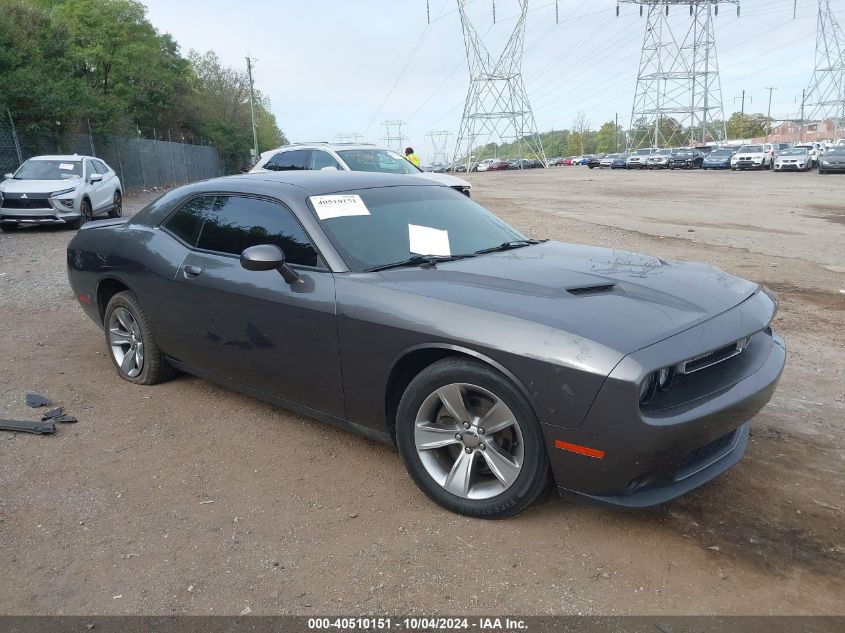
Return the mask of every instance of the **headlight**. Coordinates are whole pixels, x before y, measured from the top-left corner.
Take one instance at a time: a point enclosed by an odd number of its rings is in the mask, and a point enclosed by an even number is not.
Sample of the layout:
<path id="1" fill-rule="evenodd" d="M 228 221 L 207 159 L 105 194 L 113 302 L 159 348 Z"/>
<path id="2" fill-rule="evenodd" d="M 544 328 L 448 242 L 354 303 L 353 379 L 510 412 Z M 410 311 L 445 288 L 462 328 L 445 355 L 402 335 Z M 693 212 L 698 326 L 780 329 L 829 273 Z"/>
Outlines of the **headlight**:
<path id="1" fill-rule="evenodd" d="M 77 187 L 74 187 L 70 188 L 51 193 L 50 195 L 51 197 L 55 197 L 63 195 L 74 192 L 76 191 Z"/>
<path id="2" fill-rule="evenodd" d="M 640 404 L 643 405 L 648 404 L 652 399 L 655 393 L 656 383 L 655 373 L 653 371 L 644 379 L 640 387 L 639 400 Z"/>
<path id="3" fill-rule="evenodd" d="M 828 165 L 830 164 L 828 160 L 823 160 L 820 162 L 824 165 Z M 2 199 L 2 195 L 0 195 L 0 199 Z"/>

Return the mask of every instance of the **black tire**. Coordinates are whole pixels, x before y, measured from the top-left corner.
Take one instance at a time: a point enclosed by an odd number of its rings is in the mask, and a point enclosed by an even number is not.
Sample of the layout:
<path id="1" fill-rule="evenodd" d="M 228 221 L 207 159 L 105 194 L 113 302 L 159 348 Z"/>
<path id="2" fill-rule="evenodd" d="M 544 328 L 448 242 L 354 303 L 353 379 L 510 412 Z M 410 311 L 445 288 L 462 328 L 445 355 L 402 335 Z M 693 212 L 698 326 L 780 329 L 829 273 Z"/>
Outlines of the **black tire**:
<path id="1" fill-rule="evenodd" d="M 490 367 L 480 362 L 460 357 L 450 357 L 432 364 L 415 377 L 407 387 L 398 406 L 396 422 L 396 441 L 405 466 L 417 486 L 432 500 L 450 511 L 477 518 L 498 519 L 516 515 L 530 505 L 544 489 L 549 477 L 549 460 L 540 426 L 528 402 L 512 382 Z M 415 430 L 417 415 L 426 400 L 439 388 L 454 383 L 466 383 L 488 391 L 505 404 L 513 414 L 521 431 L 523 456 L 519 472 L 512 484 L 499 494 L 485 499 L 469 499 L 452 493 L 434 479 L 423 464 L 415 444 Z"/>
<path id="2" fill-rule="evenodd" d="M 18 225 L 14 223 L 0 223 L 0 231 L 5 232 L 14 232 L 18 230 Z"/>
<path id="3" fill-rule="evenodd" d="M 113 201 L 113 206 L 108 213 L 108 217 L 113 218 L 117 218 L 122 216 L 122 196 L 120 191 L 116 190 L 114 194 Z"/>
<path id="4" fill-rule="evenodd" d="M 818 172 L 820 175 L 824 175 L 827 174 L 827 171 L 820 169 L 819 168 Z"/>
<path id="5" fill-rule="evenodd" d="M 80 216 L 78 219 L 73 221 L 68 224 L 71 229 L 77 230 L 84 224 L 93 219 L 93 214 L 91 204 L 87 199 L 83 199 L 80 205 Z"/>
<path id="6" fill-rule="evenodd" d="M 122 291 L 114 295 L 110 300 L 106 308 L 104 320 L 104 331 L 108 354 L 115 366 L 120 377 L 134 384 L 154 385 L 165 381 L 172 377 L 175 372 L 158 346 L 154 338 L 147 318 L 136 295 L 130 291 Z M 118 308 L 123 308 L 131 315 L 138 327 L 141 340 L 143 344 L 143 362 L 140 373 L 135 376 L 131 376 L 121 368 L 112 349 L 112 343 L 110 339 L 110 324 L 113 315 Z"/>

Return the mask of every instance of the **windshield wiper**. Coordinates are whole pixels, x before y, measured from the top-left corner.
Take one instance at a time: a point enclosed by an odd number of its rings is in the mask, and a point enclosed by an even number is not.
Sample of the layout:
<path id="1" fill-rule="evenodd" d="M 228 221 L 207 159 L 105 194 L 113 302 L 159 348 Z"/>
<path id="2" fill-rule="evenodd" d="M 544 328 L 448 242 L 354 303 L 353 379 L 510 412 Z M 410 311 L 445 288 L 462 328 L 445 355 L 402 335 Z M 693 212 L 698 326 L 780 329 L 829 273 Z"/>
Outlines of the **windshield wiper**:
<path id="1" fill-rule="evenodd" d="M 405 260 L 381 265 L 366 269 L 365 272 L 374 272 L 396 268 L 410 266 L 433 266 L 438 263 L 474 257 L 476 254 L 463 254 L 459 255 L 442 256 L 436 255 L 419 255 L 413 256 Z"/>
<path id="2" fill-rule="evenodd" d="M 522 240 L 514 240 L 503 243 L 497 246 L 483 249 L 475 251 L 475 254 L 482 254 L 505 251 L 532 245 L 538 244 L 549 240 L 544 240 L 524 239 Z"/>

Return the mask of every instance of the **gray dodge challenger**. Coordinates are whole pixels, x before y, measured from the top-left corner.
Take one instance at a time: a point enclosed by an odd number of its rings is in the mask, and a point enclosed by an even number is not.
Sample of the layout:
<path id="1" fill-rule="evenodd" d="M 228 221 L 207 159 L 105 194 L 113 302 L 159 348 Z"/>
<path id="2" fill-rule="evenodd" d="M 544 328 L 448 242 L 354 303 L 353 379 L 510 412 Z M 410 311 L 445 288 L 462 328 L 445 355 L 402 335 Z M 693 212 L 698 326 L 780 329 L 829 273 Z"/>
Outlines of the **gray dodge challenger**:
<path id="1" fill-rule="evenodd" d="M 121 379 L 151 386 L 181 370 L 309 416 L 396 446 L 411 477 L 426 495 L 449 510 L 476 517 L 505 517 L 527 508 L 552 478 L 562 495 L 635 508 L 665 502 L 707 482 L 737 463 L 747 448 L 750 419 L 770 400 L 785 363 L 785 345 L 770 327 L 778 300 L 761 286 L 700 263 L 670 261 L 624 251 L 527 238 L 460 192 L 412 177 L 354 172 L 279 172 L 219 178 L 178 188 L 157 199 L 131 218 L 88 222 L 70 242 L 67 253 L 68 275 L 74 293 L 87 315 L 104 329 L 107 349 Z"/>

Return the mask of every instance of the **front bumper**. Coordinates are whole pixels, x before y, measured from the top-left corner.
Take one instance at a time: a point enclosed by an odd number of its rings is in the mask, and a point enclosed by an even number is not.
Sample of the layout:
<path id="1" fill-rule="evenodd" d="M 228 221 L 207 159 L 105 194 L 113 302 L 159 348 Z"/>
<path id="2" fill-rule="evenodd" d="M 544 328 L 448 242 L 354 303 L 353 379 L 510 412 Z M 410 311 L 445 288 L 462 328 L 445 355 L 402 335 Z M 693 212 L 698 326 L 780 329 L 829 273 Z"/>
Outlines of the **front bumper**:
<path id="1" fill-rule="evenodd" d="M 750 160 L 744 160 L 741 159 L 732 164 L 732 166 L 737 169 L 743 170 L 748 169 L 762 169 L 766 166 L 762 161 Z"/>
<path id="2" fill-rule="evenodd" d="M 21 208 L 7 207 L 5 199 L 0 207 L 0 223 L 24 225 L 34 225 L 65 224 L 78 220 L 81 216 L 76 203 L 70 209 L 51 199 L 37 201 L 31 208 Z"/>
<path id="3" fill-rule="evenodd" d="M 759 293 L 739 306 L 695 328 L 628 356 L 611 372 L 583 423 L 574 429 L 542 424 L 555 480 L 562 495 L 579 497 L 593 502 L 630 507 L 642 507 L 663 503 L 704 484 L 733 466 L 741 459 L 747 445 L 749 422 L 770 400 L 785 364 L 786 352 L 783 340 L 766 327 L 774 310 L 767 310 L 767 296 Z M 697 342 L 712 350 L 724 340 L 724 332 L 737 332 L 737 339 L 753 334 L 751 341 L 743 353 L 727 361 L 696 373 L 680 377 L 653 407 L 639 407 L 636 392 L 644 367 L 658 367 L 675 362 L 677 356 L 687 354 Z M 557 439 L 575 446 L 595 448 L 603 453 L 600 458 L 556 448 Z"/>
<path id="4" fill-rule="evenodd" d="M 799 163 L 775 163 L 774 167 L 776 171 L 787 171 L 791 170 L 796 171 L 806 171 L 809 167 L 808 163 L 803 162 Z"/>

